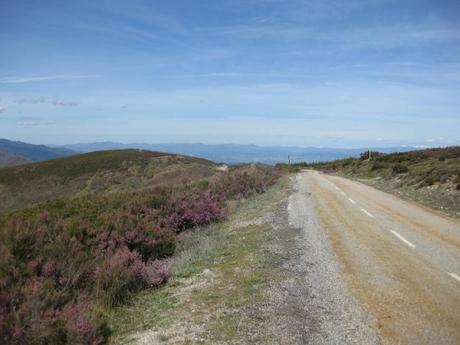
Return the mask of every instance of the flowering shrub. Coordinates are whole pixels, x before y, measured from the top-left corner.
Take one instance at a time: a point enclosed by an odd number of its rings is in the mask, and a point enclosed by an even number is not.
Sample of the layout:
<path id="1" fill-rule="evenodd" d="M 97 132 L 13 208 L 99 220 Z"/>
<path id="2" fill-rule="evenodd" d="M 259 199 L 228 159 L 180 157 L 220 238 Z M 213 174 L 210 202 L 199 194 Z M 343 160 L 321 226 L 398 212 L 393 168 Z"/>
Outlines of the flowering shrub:
<path id="1" fill-rule="evenodd" d="M 167 227 L 173 229 L 177 232 L 181 232 L 189 228 L 196 226 L 206 225 L 212 222 L 224 219 L 225 213 L 220 196 L 213 194 L 209 191 L 200 194 L 191 196 L 183 193 L 173 197 L 169 202 L 165 204 L 162 210 L 164 217 L 162 224 Z"/>
<path id="2" fill-rule="evenodd" d="M 86 199 L 60 200 L 15 213 L 0 219 L 0 344 L 106 344 L 110 332 L 104 316 L 96 311 L 123 303 L 135 292 L 142 289 L 155 288 L 168 281 L 171 274 L 162 259 L 174 254 L 176 234 L 196 226 L 201 226 L 225 219 L 226 215 L 226 200 L 244 198 L 263 191 L 279 177 L 275 171 L 259 167 L 243 171 L 237 170 L 218 174 L 206 181 L 182 186 L 158 188 L 150 191 L 107 197 L 94 196 Z"/>
<path id="3" fill-rule="evenodd" d="M 65 332 L 65 340 L 68 344 L 91 345 L 97 345 L 106 343 L 106 340 L 110 332 L 106 322 L 100 314 L 96 313 L 91 310 L 91 303 L 86 300 L 80 302 L 68 303 L 63 309 L 57 313 L 57 318 L 64 326 L 63 328 Z"/>

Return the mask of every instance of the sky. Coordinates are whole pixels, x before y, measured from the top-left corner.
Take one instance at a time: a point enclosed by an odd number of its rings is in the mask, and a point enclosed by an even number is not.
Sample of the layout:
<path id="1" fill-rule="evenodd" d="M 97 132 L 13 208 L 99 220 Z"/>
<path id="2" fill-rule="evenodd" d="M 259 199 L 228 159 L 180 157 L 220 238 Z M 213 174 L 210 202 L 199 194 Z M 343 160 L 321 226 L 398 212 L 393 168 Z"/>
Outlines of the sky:
<path id="1" fill-rule="evenodd" d="M 460 0 L 438 0 L 204 0 L 50 1 L 0 0 L 0 137 L 34 143 L 57 144 L 104 141 L 161 143 L 172 142 L 232 143 L 270 145 L 357 147 L 460 145 Z"/>

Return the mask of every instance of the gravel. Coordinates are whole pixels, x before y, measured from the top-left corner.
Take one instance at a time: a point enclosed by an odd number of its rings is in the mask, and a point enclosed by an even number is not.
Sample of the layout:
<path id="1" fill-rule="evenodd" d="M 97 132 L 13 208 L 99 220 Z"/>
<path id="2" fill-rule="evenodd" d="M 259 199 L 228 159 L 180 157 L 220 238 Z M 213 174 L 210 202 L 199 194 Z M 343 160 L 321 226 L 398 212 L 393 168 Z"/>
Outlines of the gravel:
<path id="1" fill-rule="evenodd" d="M 283 259 L 279 281 L 270 288 L 271 299 L 275 310 L 272 314 L 277 316 L 273 324 L 278 339 L 273 343 L 286 344 L 338 344 L 342 345 L 351 344 L 381 344 L 373 327 L 374 323 L 364 309 L 354 298 L 348 286 L 344 281 L 338 261 L 332 252 L 325 232 L 317 220 L 313 210 L 307 185 L 297 178 L 287 204 L 279 209 L 273 220 L 273 226 L 277 244 L 277 252 Z"/>

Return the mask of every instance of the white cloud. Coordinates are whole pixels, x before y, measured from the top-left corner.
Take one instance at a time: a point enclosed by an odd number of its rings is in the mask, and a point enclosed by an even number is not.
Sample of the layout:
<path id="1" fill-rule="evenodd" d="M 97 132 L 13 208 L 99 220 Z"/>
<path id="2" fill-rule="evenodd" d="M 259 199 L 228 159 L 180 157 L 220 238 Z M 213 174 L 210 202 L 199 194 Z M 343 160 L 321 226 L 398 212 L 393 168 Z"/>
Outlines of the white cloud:
<path id="1" fill-rule="evenodd" d="M 4 107 L 0 106 L 0 113 L 4 112 L 6 109 Z"/>
<path id="2" fill-rule="evenodd" d="M 37 82 L 41 81 L 58 80 L 85 79 L 98 77 L 95 75 L 53 75 L 51 76 L 29 77 L 8 77 L 0 78 L 0 84 L 19 83 Z"/>

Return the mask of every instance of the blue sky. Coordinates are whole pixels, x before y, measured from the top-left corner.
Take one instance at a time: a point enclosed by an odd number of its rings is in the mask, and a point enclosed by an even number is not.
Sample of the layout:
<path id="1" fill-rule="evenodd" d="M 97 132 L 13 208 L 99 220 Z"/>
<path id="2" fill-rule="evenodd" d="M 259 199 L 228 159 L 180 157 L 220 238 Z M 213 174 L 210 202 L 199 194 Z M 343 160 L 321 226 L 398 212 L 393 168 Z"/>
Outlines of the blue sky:
<path id="1" fill-rule="evenodd" d="M 125 142 L 162 142 L 251 143 L 269 145 L 333 146 L 340 147 L 410 145 L 434 146 L 460 143 L 460 5 L 460 1 L 436 0 L 352 0 L 340 1 L 260 0 L 78 1 L 48 1 L 0 0 L 0 137 L 36 143 L 58 144 L 109 140 Z"/>

